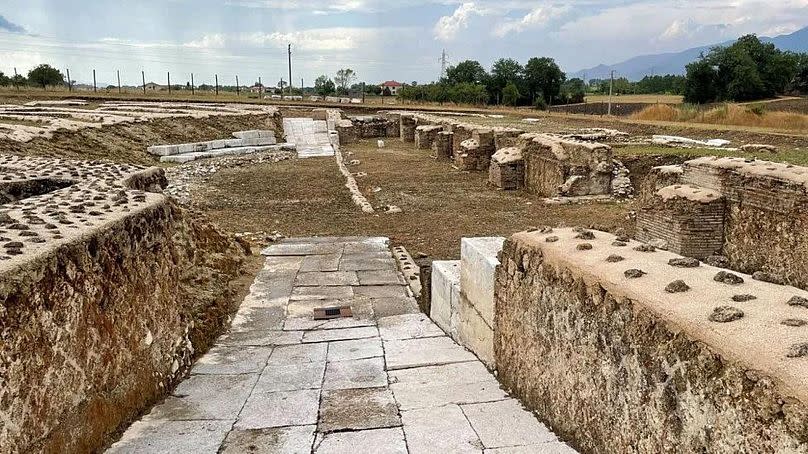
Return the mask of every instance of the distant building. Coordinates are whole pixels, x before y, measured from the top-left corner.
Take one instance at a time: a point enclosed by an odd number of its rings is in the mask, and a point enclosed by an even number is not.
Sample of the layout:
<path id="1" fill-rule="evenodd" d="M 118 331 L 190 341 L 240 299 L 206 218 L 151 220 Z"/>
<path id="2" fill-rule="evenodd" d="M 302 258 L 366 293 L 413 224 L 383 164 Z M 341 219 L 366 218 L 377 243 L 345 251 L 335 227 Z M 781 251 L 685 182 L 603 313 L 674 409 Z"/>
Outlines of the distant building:
<path id="1" fill-rule="evenodd" d="M 384 82 L 380 85 L 381 91 L 382 89 L 382 94 L 386 94 L 387 90 L 391 96 L 396 96 L 401 88 L 402 88 L 403 84 L 398 82 L 394 80 Z"/>
<path id="2" fill-rule="evenodd" d="M 265 87 L 261 84 L 257 83 L 250 87 L 249 88 L 250 92 L 253 93 L 261 93 L 265 91 Z"/>
<path id="3" fill-rule="evenodd" d="M 159 84 L 153 82 L 145 83 L 145 87 L 147 91 L 161 91 L 166 89 L 167 88 Z"/>

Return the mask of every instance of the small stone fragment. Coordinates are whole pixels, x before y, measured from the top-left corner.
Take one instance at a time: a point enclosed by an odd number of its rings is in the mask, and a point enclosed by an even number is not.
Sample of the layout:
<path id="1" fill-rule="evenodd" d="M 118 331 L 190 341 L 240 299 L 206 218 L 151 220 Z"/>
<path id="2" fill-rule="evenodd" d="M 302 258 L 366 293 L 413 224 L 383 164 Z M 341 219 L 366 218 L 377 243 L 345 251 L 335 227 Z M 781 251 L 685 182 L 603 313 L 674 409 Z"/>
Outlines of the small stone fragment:
<path id="1" fill-rule="evenodd" d="M 782 325 L 793 327 L 800 327 L 805 325 L 808 324 L 808 321 L 804 320 L 805 319 L 789 318 L 791 319 L 786 319 L 781 322 Z"/>
<path id="2" fill-rule="evenodd" d="M 556 242 L 560 239 L 556 236 L 550 236 L 546 238 L 545 241 L 549 243 Z"/>
<path id="3" fill-rule="evenodd" d="M 629 269 L 624 272 L 625 277 L 630 279 L 639 278 L 648 273 L 638 269 Z"/>
<path id="4" fill-rule="evenodd" d="M 758 272 L 753 273 L 752 278 L 764 282 L 771 283 L 779 285 L 784 285 L 784 281 L 783 277 L 779 274 L 761 271 L 756 271 Z"/>
<path id="5" fill-rule="evenodd" d="M 721 306 L 715 308 L 713 312 L 709 317 L 710 321 L 721 323 L 725 323 L 735 321 L 743 317 L 745 312 L 737 308 L 730 306 Z"/>
<path id="6" fill-rule="evenodd" d="M 587 240 L 591 240 L 595 239 L 595 236 L 593 232 L 586 230 L 584 230 L 574 237 L 577 239 Z"/>
<path id="7" fill-rule="evenodd" d="M 654 252 L 656 251 L 656 247 L 652 245 L 648 244 L 642 244 L 634 248 L 635 251 L 644 252 Z"/>
<path id="8" fill-rule="evenodd" d="M 719 282 L 730 285 L 736 285 L 740 284 L 744 282 L 743 278 L 735 274 L 724 271 L 719 271 L 714 277 L 714 281 Z"/>
<path id="9" fill-rule="evenodd" d="M 808 308 L 808 299 L 798 296 L 794 296 L 786 303 L 790 306 L 796 306 L 806 308 Z"/>
<path id="10" fill-rule="evenodd" d="M 736 302 L 745 302 L 757 299 L 757 297 L 753 295 L 749 294 L 737 294 L 739 295 L 733 295 L 732 300 Z"/>
<path id="11" fill-rule="evenodd" d="M 627 246 L 627 243 L 622 241 L 615 241 L 611 243 L 612 246 L 619 247 L 623 247 Z"/>
<path id="12" fill-rule="evenodd" d="M 675 280 L 667 285 L 664 290 L 669 293 L 677 293 L 689 291 L 690 287 L 682 280 Z"/>
<path id="13" fill-rule="evenodd" d="M 593 249 L 593 246 L 589 243 L 581 243 L 576 246 L 577 251 L 578 250 L 589 250 Z"/>
<path id="14" fill-rule="evenodd" d="M 786 356 L 790 358 L 795 358 L 808 356 L 808 342 L 801 343 L 793 344 L 790 348 Z"/>
<path id="15" fill-rule="evenodd" d="M 606 259 L 606 262 L 612 263 L 616 263 L 624 260 L 624 257 L 620 256 L 621 255 L 611 254 L 613 255 L 609 255 Z"/>
<path id="16" fill-rule="evenodd" d="M 679 258 L 674 258 L 669 260 L 668 265 L 681 268 L 692 268 L 697 267 L 701 264 L 699 260 L 691 257 L 681 257 Z"/>
<path id="17" fill-rule="evenodd" d="M 703 260 L 707 265 L 721 268 L 725 268 L 729 267 L 729 261 L 726 257 L 717 255 L 707 257 Z"/>

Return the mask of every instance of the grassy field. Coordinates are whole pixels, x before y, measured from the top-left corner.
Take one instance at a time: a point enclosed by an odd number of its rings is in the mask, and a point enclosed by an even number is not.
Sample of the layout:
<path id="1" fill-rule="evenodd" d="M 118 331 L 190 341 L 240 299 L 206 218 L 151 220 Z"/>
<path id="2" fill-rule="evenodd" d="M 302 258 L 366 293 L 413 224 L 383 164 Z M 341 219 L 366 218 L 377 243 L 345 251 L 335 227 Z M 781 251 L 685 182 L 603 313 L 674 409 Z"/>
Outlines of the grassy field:
<path id="1" fill-rule="evenodd" d="M 804 114 L 795 112 L 773 111 L 766 109 L 766 104 L 722 104 L 709 109 L 701 109 L 688 105 L 674 107 L 667 105 L 652 105 L 630 117 L 635 120 L 702 123 L 746 127 L 765 128 L 794 131 L 802 133 L 808 132 L 808 114 Z"/>
<path id="2" fill-rule="evenodd" d="M 793 149 L 785 150 L 772 154 L 767 153 L 757 154 L 747 154 L 739 151 L 701 148 L 676 148 L 651 145 L 646 146 L 632 146 L 616 148 L 614 150 L 617 157 L 658 156 L 677 156 L 689 159 L 704 156 L 731 157 L 752 157 L 762 160 L 785 163 L 803 166 L 808 166 L 808 150 L 799 150 Z"/>
<path id="3" fill-rule="evenodd" d="M 676 104 L 681 104 L 683 101 L 683 97 L 679 95 L 615 95 L 611 98 L 613 102 L 628 103 L 653 103 Z M 585 98 L 586 103 L 604 102 L 608 102 L 610 96 L 606 95 L 590 95 Z"/>

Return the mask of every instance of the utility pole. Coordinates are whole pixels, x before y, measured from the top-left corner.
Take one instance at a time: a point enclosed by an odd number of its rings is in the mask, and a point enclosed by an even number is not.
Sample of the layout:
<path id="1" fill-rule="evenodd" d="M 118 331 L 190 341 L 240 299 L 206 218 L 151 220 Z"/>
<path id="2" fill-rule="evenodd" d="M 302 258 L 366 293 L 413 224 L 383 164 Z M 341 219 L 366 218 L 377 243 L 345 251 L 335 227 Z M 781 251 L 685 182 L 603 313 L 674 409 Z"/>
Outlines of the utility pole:
<path id="1" fill-rule="evenodd" d="M 215 78 L 215 95 L 218 96 L 219 89 L 218 80 L 218 76 L 216 73 Z"/>
<path id="2" fill-rule="evenodd" d="M 18 77 L 17 71 L 15 66 L 14 69 L 14 84 L 15 88 L 19 91 L 20 88 L 16 81 L 17 81 L 17 75 Z"/>
<path id="3" fill-rule="evenodd" d="M 289 81 L 289 95 L 293 94 L 292 93 L 292 86 L 291 82 L 292 78 L 291 55 L 291 44 L 288 44 L 288 61 Z"/>
<path id="4" fill-rule="evenodd" d="M 168 93 L 170 96 L 171 92 L 170 73 L 171 72 L 167 72 L 167 79 Z"/>
<path id="5" fill-rule="evenodd" d="M 146 94 L 146 90 L 145 75 L 145 71 L 142 71 L 142 84 L 144 96 Z"/>
<path id="6" fill-rule="evenodd" d="M 69 92 L 72 92 L 72 82 L 70 78 L 69 68 L 66 69 L 66 70 L 68 82 L 68 86 Z M 16 74 L 16 69 L 15 71 L 15 76 Z"/>
<path id="7" fill-rule="evenodd" d="M 196 94 L 195 93 L 194 77 L 193 73 L 190 74 L 191 82 L 192 95 Z"/>
<path id="8" fill-rule="evenodd" d="M 365 83 L 363 80 L 362 85 L 362 102 L 364 105 L 365 101 Z"/>
<path id="9" fill-rule="evenodd" d="M 258 77 L 259 95 L 259 99 L 260 99 L 264 98 L 262 97 L 263 87 L 262 80 L 261 76 Z"/>
<path id="10" fill-rule="evenodd" d="M 96 73 L 96 71 L 97 70 L 93 69 L 93 89 L 95 94 L 97 91 Z"/>
<path id="11" fill-rule="evenodd" d="M 236 82 L 236 87 L 237 97 L 240 96 L 240 89 L 238 76 L 237 75 L 235 76 Z"/>
<path id="12" fill-rule="evenodd" d="M 116 70 L 117 77 L 118 93 L 121 94 L 121 88 L 120 75 L 120 71 L 118 70 Z"/>
<path id="13" fill-rule="evenodd" d="M 610 75 L 610 82 L 609 91 L 608 106 L 607 115 L 611 116 L 612 104 L 613 85 L 614 77 L 614 70 L 611 70 Z"/>
<path id="14" fill-rule="evenodd" d="M 441 63 L 441 71 L 440 78 L 443 79 L 446 75 L 447 55 L 445 49 L 442 50 Z"/>

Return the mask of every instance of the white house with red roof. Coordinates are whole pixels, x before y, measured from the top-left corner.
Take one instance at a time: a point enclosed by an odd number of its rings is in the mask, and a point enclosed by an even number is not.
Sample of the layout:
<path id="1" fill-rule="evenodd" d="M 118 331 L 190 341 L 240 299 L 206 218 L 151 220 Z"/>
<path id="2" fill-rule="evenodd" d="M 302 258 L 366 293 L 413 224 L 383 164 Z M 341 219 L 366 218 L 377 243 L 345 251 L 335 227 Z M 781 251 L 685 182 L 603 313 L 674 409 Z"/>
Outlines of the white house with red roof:
<path id="1" fill-rule="evenodd" d="M 382 93 L 384 93 L 385 89 L 389 90 L 390 95 L 395 96 L 397 95 L 399 90 L 403 87 L 403 84 L 398 82 L 394 80 L 390 80 L 380 84 L 380 88 L 382 89 Z"/>

